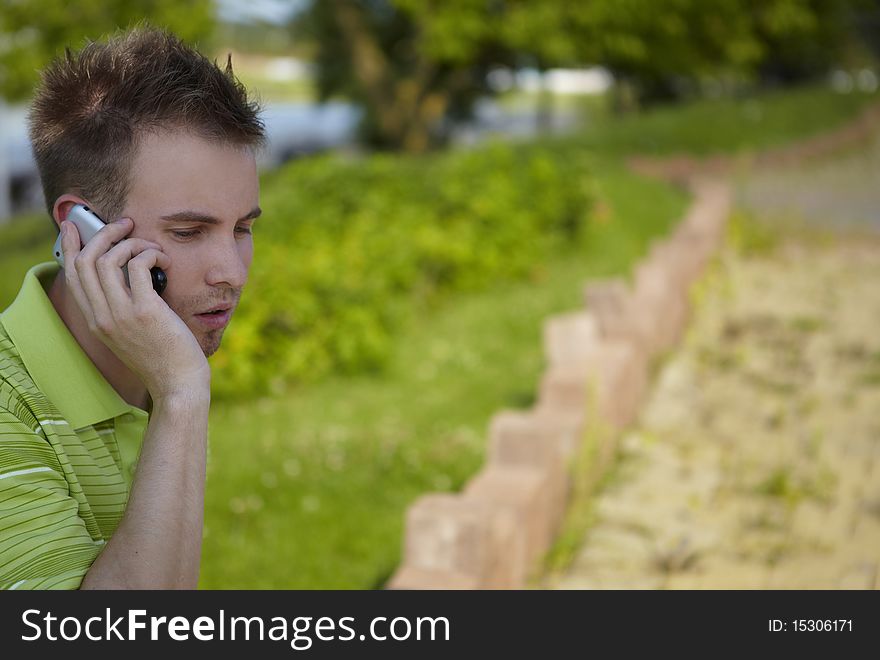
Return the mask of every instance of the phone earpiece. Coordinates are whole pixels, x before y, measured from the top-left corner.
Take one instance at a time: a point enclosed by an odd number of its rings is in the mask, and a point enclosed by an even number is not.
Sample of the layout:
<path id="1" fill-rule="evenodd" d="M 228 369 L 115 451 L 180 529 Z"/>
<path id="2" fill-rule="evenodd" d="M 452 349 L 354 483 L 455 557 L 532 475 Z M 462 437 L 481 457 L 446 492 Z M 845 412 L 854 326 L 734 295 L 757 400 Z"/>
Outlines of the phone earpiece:
<path id="1" fill-rule="evenodd" d="M 150 271 L 152 285 L 157 294 L 161 296 L 167 285 L 167 276 L 161 268 L 157 267 L 150 268 Z M 122 267 L 126 287 L 131 288 L 129 276 L 128 267 L 127 264 Z"/>
<path id="2" fill-rule="evenodd" d="M 167 277 L 164 271 L 158 267 L 152 267 L 150 270 L 154 290 L 161 296 L 167 285 Z"/>

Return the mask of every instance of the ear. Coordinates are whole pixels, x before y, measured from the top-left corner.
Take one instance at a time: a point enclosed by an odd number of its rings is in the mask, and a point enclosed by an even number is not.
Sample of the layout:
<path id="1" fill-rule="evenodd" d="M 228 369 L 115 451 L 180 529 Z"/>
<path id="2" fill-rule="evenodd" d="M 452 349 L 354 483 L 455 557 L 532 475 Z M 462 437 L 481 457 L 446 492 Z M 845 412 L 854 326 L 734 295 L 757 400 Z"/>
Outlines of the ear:
<path id="1" fill-rule="evenodd" d="M 57 198 L 54 204 L 52 216 L 56 226 L 60 229 L 60 225 L 66 218 L 72 207 L 78 204 L 89 206 L 88 202 L 82 198 L 76 195 L 65 193 Z"/>

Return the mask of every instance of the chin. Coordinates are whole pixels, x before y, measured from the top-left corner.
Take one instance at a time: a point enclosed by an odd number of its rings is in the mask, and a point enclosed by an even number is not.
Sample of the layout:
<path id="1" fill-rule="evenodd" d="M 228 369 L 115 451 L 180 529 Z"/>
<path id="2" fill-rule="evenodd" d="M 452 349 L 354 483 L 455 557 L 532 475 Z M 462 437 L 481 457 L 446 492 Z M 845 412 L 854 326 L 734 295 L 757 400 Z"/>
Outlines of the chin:
<path id="1" fill-rule="evenodd" d="M 215 353 L 216 353 L 220 346 L 222 337 L 222 331 L 215 331 L 206 334 L 201 337 L 199 341 L 200 346 L 205 356 L 210 357 Z"/>

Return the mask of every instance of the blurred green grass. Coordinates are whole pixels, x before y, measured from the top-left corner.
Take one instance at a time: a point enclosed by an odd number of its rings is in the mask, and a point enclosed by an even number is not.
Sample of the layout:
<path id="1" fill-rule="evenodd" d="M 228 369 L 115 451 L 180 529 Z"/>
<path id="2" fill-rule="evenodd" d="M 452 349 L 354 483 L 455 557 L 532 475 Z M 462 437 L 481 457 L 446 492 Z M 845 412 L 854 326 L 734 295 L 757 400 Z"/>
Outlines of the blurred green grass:
<path id="1" fill-rule="evenodd" d="M 620 156 L 636 154 L 666 155 L 676 153 L 707 155 L 719 153 L 733 154 L 771 147 L 829 130 L 880 98 L 877 93 L 858 92 L 835 93 L 827 85 L 818 85 L 746 95 L 736 98 L 701 99 L 680 105 L 662 106 L 640 113 L 618 117 L 613 114 L 603 97 L 584 98 L 585 127 L 577 143 L 598 153 Z"/>
<path id="2" fill-rule="evenodd" d="M 0 224 L 0 299 L 0 310 L 5 309 L 12 301 L 20 289 L 23 276 L 31 266 L 51 259 L 51 250 L 57 234 L 48 215 L 33 213 L 14 217 L 6 224 Z"/>
<path id="3" fill-rule="evenodd" d="M 317 101 L 318 95 L 314 85 L 309 79 L 278 80 L 264 74 L 258 70 L 251 68 L 243 70 L 239 66 L 236 70 L 236 75 L 247 88 L 256 93 L 257 98 L 262 102 L 274 103 L 295 102 L 308 103 Z"/>

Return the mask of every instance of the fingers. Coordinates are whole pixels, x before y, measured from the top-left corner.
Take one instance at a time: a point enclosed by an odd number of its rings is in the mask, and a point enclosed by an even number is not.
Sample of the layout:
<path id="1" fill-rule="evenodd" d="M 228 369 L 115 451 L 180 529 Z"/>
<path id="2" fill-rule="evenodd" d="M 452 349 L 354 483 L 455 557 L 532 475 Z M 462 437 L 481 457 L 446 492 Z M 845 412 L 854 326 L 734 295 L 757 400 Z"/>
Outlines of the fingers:
<path id="1" fill-rule="evenodd" d="M 171 264 L 171 260 L 157 243 L 139 238 L 126 238 L 133 226 L 132 220 L 126 218 L 107 225 L 81 248 L 77 227 L 71 222 L 62 223 L 62 248 L 65 258 L 65 279 L 93 332 L 108 338 L 118 324 L 139 315 L 150 314 L 148 305 L 157 297 L 152 287 L 150 268 L 156 265 L 166 270 Z M 129 285 L 126 284 L 123 266 L 128 270 Z"/>
<path id="2" fill-rule="evenodd" d="M 153 288 L 150 270 L 154 265 L 166 270 L 171 266 L 171 258 L 161 250 L 157 248 L 150 248 L 142 250 L 128 262 L 129 281 L 132 299 L 136 307 L 141 307 L 149 300 L 159 296 Z"/>
<path id="3" fill-rule="evenodd" d="M 61 223 L 62 239 L 62 249 L 65 265 L 64 274 L 67 287 L 76 301 L 93 332 L 96 330 L 95 315 L 91 302 L 82 287 L 76 266 L 80 253 L 80 237 L 76 226 L 71 221 L 65 221 Z"/>
<path id="4" fill-rule="evenodd" d="M 65 264 L 73 264 L 74 260 L 79 253 L 81 244 L 78 231 L 74 223 L 64 220 L 61 224 L 62 240 L 61 244 L 62 252 L 64 256 Z"/>
<path id="5" fill-rule="evenodd" d="M 121 219 L 102 228 L 74 257 L 72 262 L 67 262 L 68 254 L 65 252 L 65 264 L 72 264 L 78 284 L 87 300 L 91 313 L 91 318 L 85 315 L 91 329 L 105 335 L 111 331 L 113 326 L 113 316 L 97 270 L 96 261 L 108 251 L 113 243 L 120 241 L 131 231 L 133 224 L 130 219 Z M 73 273 L 65 273 L 68 281 L 73 277 Z M 73 226 L 71 222 L 67 226 Z"/>
<path id="6" fill-rule="evenodd" d="M 126 308 L 131 301 L 131 296 L 122 269 L 134 257 L 146 251 L 151 250 L 162 254 L 160 246 L 153 242 L 136 238 L 129 238 L 118 243 L 107 252 L 96 260 L 96 268 L 104 294 L 109 303 L 112 311 Z"/>
<path id="7" fill-rule="evenodd" d="M 100 256 L 104 254 L 110 249 L 112 245 L 118 242 L 128 235 L 133 228 L 133 221 L 129 218 L 122 218 L 118 220 L 107 224 L 91 238 L 81 250 L 84 257 L 92 261 L 96 260 Z"/>

